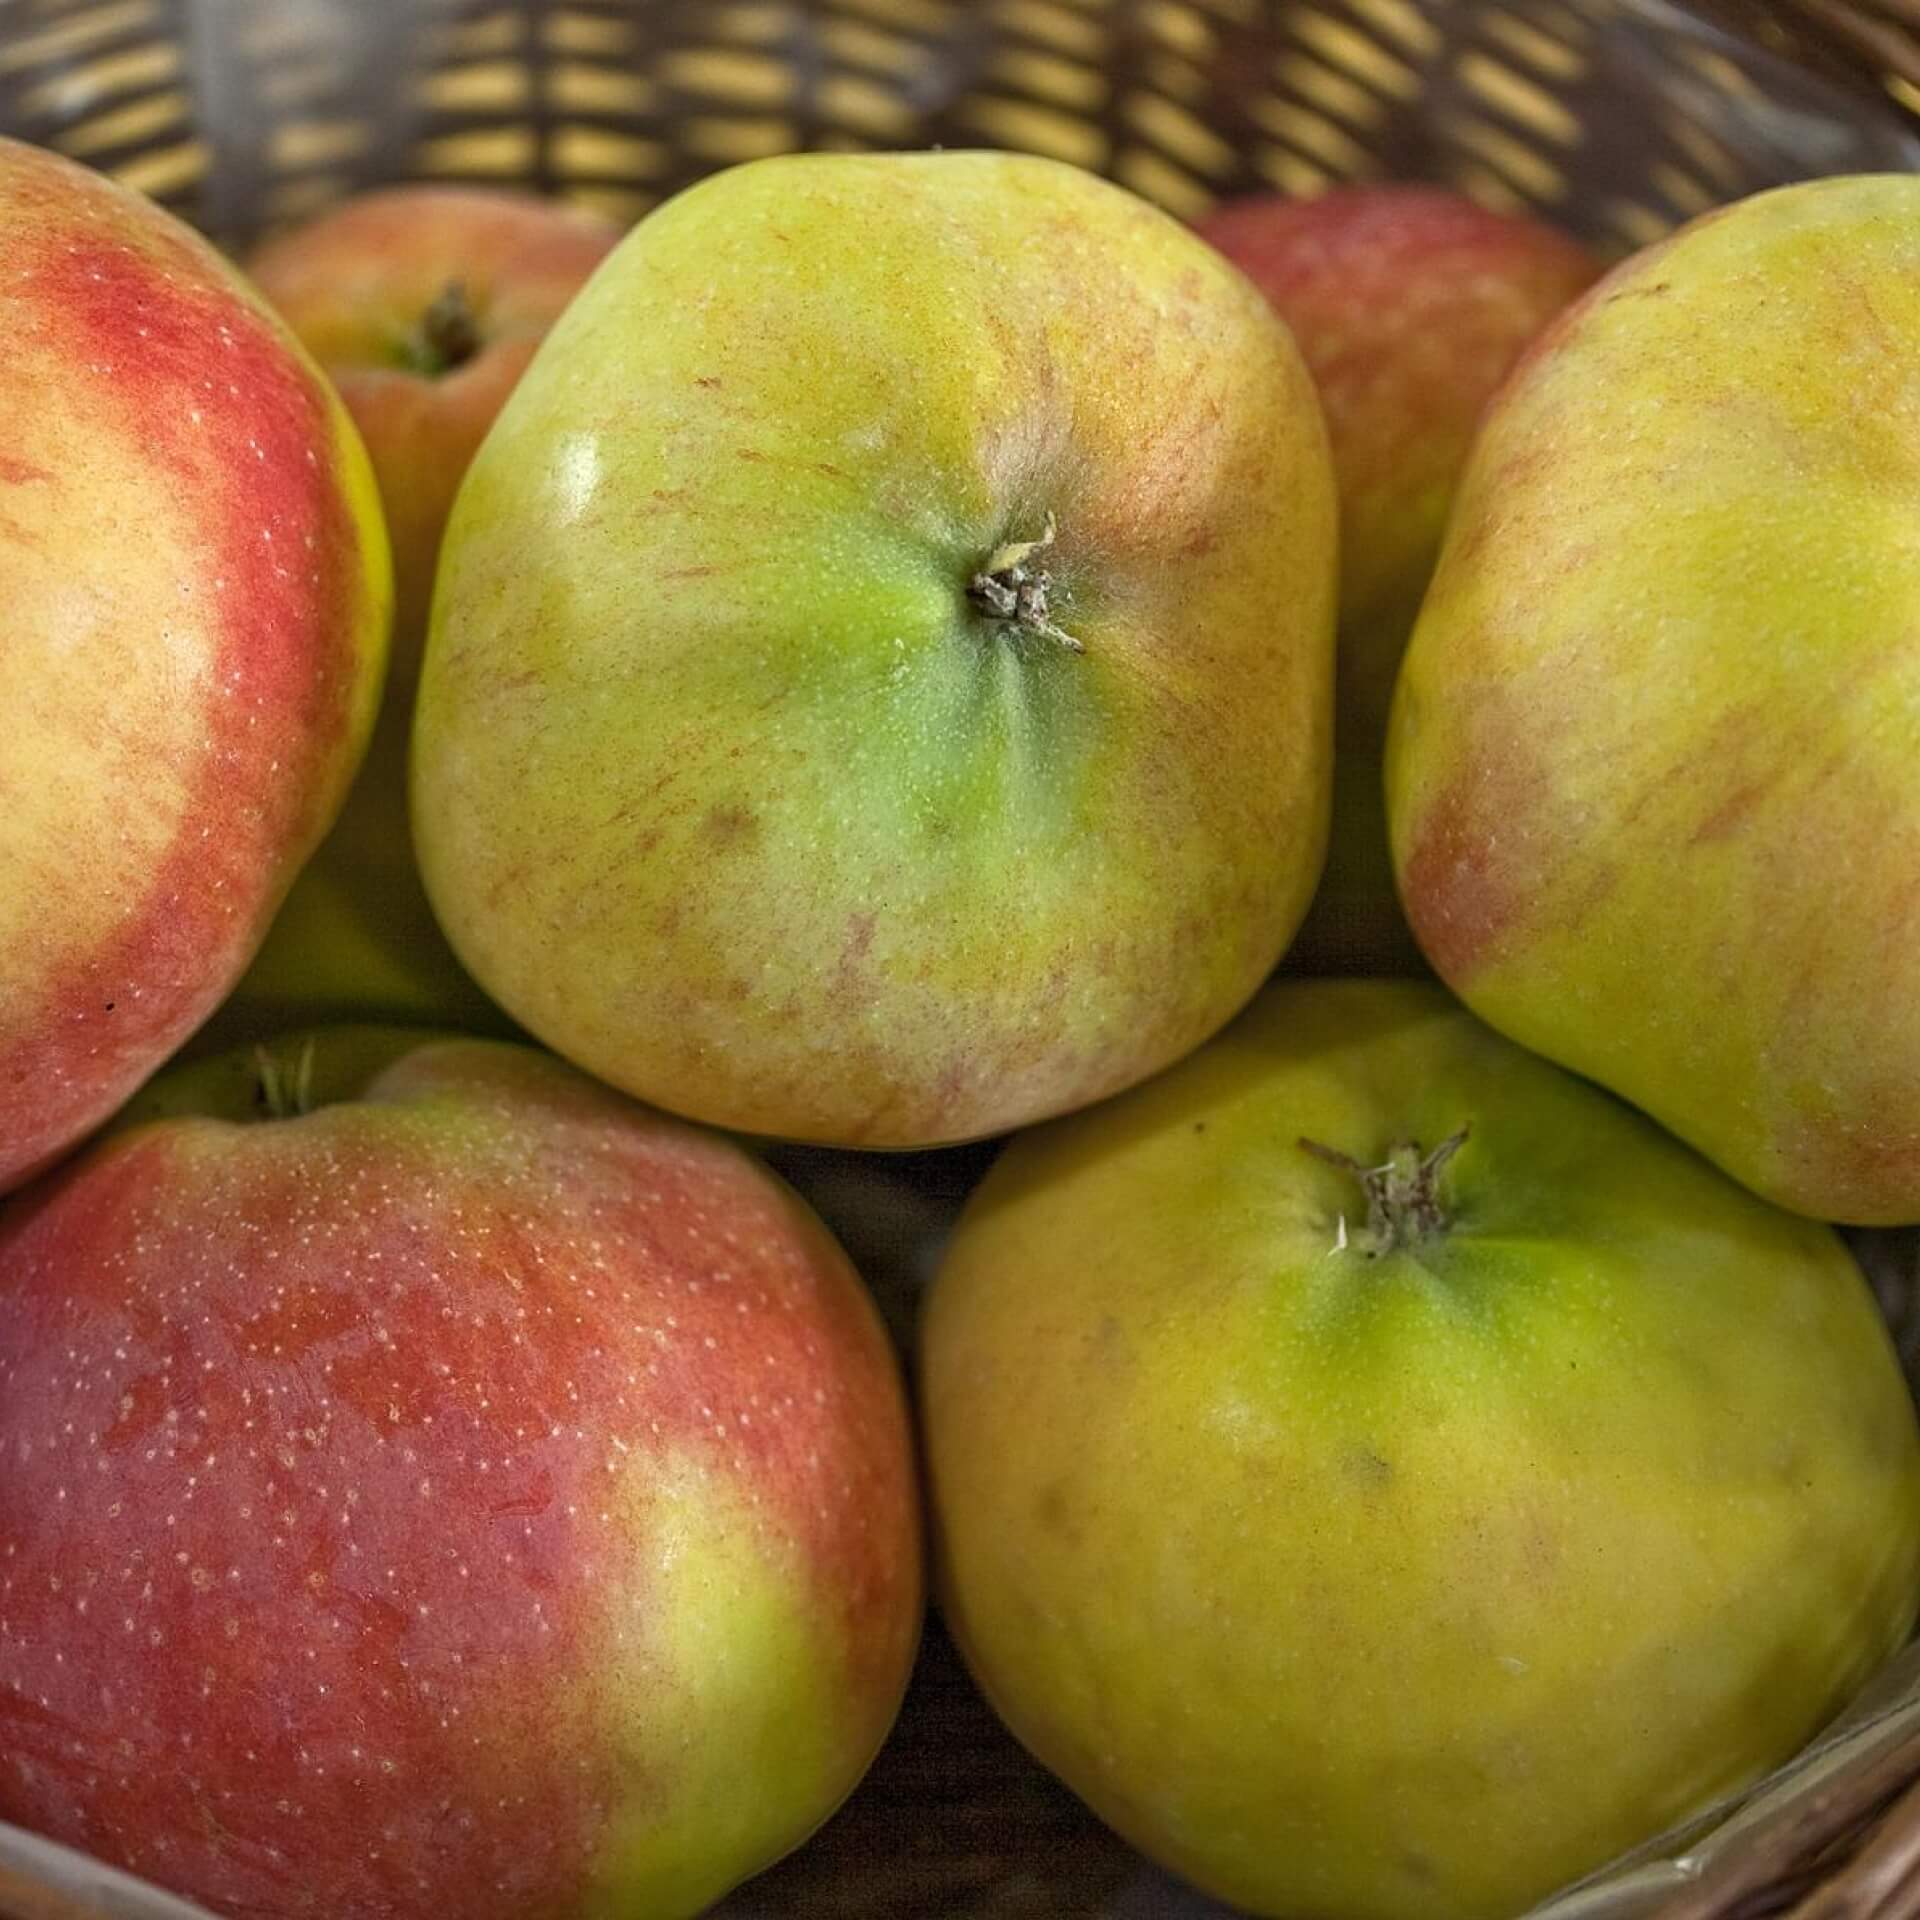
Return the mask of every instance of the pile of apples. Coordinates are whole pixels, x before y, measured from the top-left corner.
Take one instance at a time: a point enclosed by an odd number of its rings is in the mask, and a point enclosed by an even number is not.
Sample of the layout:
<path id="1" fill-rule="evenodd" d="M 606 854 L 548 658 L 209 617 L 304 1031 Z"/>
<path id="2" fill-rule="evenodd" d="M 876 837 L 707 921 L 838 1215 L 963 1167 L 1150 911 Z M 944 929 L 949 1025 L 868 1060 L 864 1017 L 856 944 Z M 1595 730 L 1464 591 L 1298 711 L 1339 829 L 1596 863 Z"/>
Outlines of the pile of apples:
<path id="1" fill-rule="evenodd" d="M 144 200 L 45 152 L 0 144 L 0 796 L 0 1815 L 233 1915 L 369 1920 L 679 1920 L 802 1842 L 862 1777 L 901 1703 L 929 1586 L 984 1693 L 1029 1748 L 1144 1853 L 1249 1913 L 1317 1920 L 1498 1920 L 1778 1765 L 1906 1639 L 1920 1598 L 1920 1431 L 1885 1325 L 1833 1223 L 1920 1222 L 1920 179 L 1850 178 L 1779 190 L 1717 213 L 1609 270 L 1548 229 L 1411 187 L 1224 207 L 1195 231 L 1084 171 L 1007 153 L 780 157 L 715 175 L 621 235 L 575 212 L 491 194 L 398 190 L 353 203 L 236 267 Z M 916 1391 L 847 1252 L 784 1178 L 810 1144 L 872 1157 L 1008 1136 L 913 1306 Z"/>

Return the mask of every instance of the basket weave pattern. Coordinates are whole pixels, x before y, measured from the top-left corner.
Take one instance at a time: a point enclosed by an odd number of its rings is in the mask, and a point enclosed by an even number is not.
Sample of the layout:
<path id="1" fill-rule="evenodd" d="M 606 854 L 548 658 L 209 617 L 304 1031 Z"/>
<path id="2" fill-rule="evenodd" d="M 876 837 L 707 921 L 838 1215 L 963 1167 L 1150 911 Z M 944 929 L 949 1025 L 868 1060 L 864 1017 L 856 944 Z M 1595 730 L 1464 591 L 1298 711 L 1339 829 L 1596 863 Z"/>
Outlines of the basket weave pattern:
<path id="1" fill-rule="evenodd" d="M 1448 182 L 1494 208 L 1535 210 L 1608 254 L 1629 251 L 1704 208 L 1809 173 L 1920 165 L 1920 0 L 1700 0 L 1696 15 L 1654 0 L 677 0 L 0 0 L 0 128 L 121 175 L 236 250 L 367 186 L 411 178 L 532 186 L 630 220 L 689 181 L 726 164 L 788 150 L 993 145 L 1033 150 L 1107 173 L 1183 217 L 1249 190 L 1307 193 L 1348 180 L 1406 176 Z M 813 1844 L 727 1904 L 739 1920 L 834 1913 L 1008 1920 L 1219 1913 L 1170 1889 L 1141 1891 L 1140 1864 L 1002 1734 L 935 1629 L 901 1727 L 862 1791 Z M 1701 1883 L 1655 1909 L 1663 1920 L 1920 1920 L 1920 1734 L 1829 1781 L 1817 1797 L 1722 1858 Z M 1911 1368 L 1920 1342 L 1920 1296 L 1908 1237 L 1856 1236 Z M 98 1920 L 101 1912 L 0 1868 L 0 1920 Z"/>
<path id="2" fill-rule="evenodd" d="M 785 149 L 988 144 L 1034 149 L 1107 173 L 1184 216 L 1224 195 L 1261 188 L 1303 192 L 1348 179 L 1401 175 L 1449 181 L 1490 204 L 1540 210 L 1603 249 L 1629 249 L 1704 207 L 1776 181 L 1841 165 L 1910 163 L 1914 153 L 1892 106 L 1834 139 L 1827 96 L 1743 37 L 1704 37 L 1689 18 L 1615 0 L 1512 0 L 1506 5 L 1377 0 L 708 0 L 416 1 L 413 6 L 322 0 L 14 0 L 0 15 L 0 126 L 121 174 L 234 246 L 362 187 L 410 176 L 537 185 L 627 218 L 714 167 Z"/>

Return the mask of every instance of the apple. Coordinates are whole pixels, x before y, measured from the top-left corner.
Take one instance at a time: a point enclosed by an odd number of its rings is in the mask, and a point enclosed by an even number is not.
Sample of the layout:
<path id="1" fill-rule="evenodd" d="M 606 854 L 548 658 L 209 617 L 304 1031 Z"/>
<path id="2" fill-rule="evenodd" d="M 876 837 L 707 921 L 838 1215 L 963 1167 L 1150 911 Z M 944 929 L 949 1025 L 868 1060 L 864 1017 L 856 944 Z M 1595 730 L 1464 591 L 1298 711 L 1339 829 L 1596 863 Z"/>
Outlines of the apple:
<path id="1" fill-rule="evenodd" d="M 215 1027 L 215 1037 L 235 1041 L 314 1021 L 369 1017 L 432 1022 L 486 1032 L 509 1024 L 459 967 L 433 917 L 413 862 L 406 799 L 406 760 L 414 697 L 441 534 L 464 469 L 545 332 L 619 237 L 620 228 L 582 210 L 506 190 L 410 185 L 366 193 L 266 244 L 247 263 L 255 282 L 331 376 L 371 455 L 393 542 L 396 603 L 391 673 L 369 753 L 333 831 L 301 874 L 245 978 Z"/>
<path id="2" fill-rule="evenodd" d="M 1913 750 L 1920 663 L 1907 639 L 1920 613 L 1920 552 L 1910 535 L 1920 470 L 1907 422 L 1920 403 L 1920 180 L 1905 175 L 1832 179 L 1766 193 L 1703 219 L 1622 265 L 1546 334 L 1491 410 L 1467 472 L 1439 569 L 1411 641 L 1395 706 L 1386 767 L 1394 858 L 1412 926 L 1438 973 L 1492 1025 L 1634 1102 L 1766 1198 L 1816 1217 L 1863 1225 L 1920 1222 L 1920 767 Z"/>
<path id="3" fill-rule="evenodd" d="M 860 1778 L 900 1703 L 921 1617 L 917 1495 L 898 1366 L 871 1304 L 837 1245 L 793 1193 L 732 1144 L 635 1106 L 546 1055 L 502 1042 L 350 1027 L 175 1069 L 103 1141 L 0 1212 L 0 1635 L 0 1815 L 227 1913 L 348 1920 L 580 1920 L 613 1913 L 689 1917 L 808 1835 Z"/>
<path id="4" fill-rule="evenodd" d="M 966 1141 L 1114 1092 L 1196 1046 L 1258 988 L 1303 914 L 1322 856 L 1328 800 L 1335 530 L 1332 473 L 1309 376 L 1257 290 L 1173 219 L 1095 175 L 1033 156 L 972 152 L 774 157 L 713 176 L 649 215 L 612 255 L 546 339 L 468 472 L 447 536 L 418 702 L 412 774 L 417 851 L 437 915 L 475 978 L 532 1033 L 609 1082 L 675 1111 L 751 1133 L 868 1149 Z"/>
<path id="5" fill-rule="evenodd" d="M 19 1184 L 99 1125 L 211 1014 L 246 966 L 295 873 L 329 826 L 367 741 L 384 666 L 389 602 L 388 550 L 365 452 L 330 387 L 290 335 L 208 245 L 150 201 L 45 151 L 0 138 L 0 413 L 0 579 L 10 638 L 0 653 L 0 711 L 7 723 L 0 787 L 0 1192 Z"/>
<path id="6" fill-rule="evenodd" d="M 1280 980 L 1216 1041 L 1143 1088 L 1014 1140 L 969 1201 L 922 1314 L 921 1400 L 944 1618 L 988 1695 L 1028 1747 L 1146 1854 L 1251 1913 L 1333 1920 L 1499 1920 L 1795 1754 L 1906 1638 L 1920 1593 L 1920 1434 L 1884 1321 L 1834 1232 L 1758 1200 L 1631 1109 L 1497 1035 L 1425 982 Z"/>
<path id="7" fill-rule="evenodd" d="M 1396 901 L 1382 795 L 1382 757 L 1394 677 L 1440 546 L 1448 512 L 1483 406 L 1542 327 L 1598 276 L 1602 264 L 1574 240 L 1537 220 L 1491 211 L 1446 188 L 1406 183 L 1359 185 L 1303 200 L 1265 194 L 1227 203 L 1200 220 L 1197 230 L 1254 280 L 1290 327 L 1315 380 L 1327 421 L 1340 503 L 1340 570 L 1333 815 L 1326 869 L 1312 907 L 1286 958 L 1290 971 L 1423 973 L 1426 969 Z"/>

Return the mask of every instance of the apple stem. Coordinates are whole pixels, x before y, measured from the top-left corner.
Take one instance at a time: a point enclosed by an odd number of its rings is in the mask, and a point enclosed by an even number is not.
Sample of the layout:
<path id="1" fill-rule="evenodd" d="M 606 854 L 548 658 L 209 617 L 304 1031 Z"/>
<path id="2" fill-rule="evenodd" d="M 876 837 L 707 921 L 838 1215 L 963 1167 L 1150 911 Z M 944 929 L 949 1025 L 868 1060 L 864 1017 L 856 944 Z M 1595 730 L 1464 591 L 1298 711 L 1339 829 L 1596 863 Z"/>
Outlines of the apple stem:
<path id="1" fill-rule="evenodd" d="M 457 279 L 450 281 L 428 307 L 421 322 L 419 358 L 423 370 L 434 375 L 455 370 L 474 357 L 482 343 L 477 317 L 463 282 Z"/>
<path id="2" fill-rule="evenodd" d="M 967 597 L 979 611 L 1044 634 L 1074 653 L 1084 652 L 1083 643 L 1059 627 L 1051 618 L 1052 577 L 1045 568 L 1032 563 L 1032 556 L 1054 543 L 1057 529 L 1053 514 L 1047 513 L 1041 534 L 1036 539 L 1002 543 L 969 579 Z"/>
<path id="3" fill-rule="evenodd" d="M 1464 1126 L 1425 1155 L 1416 1140 L 1395 1141 L 1382 1165 L 1367 1168 L 1350 1156 L 1304 1136 L 1297 1141 L 1301 1148 L 1358 1179 L 1368 1202 L 1367 1242 L 1362 1250 L 1372 1259 L 1442 1234 L 1449 1224 L 1437 1191 L 1440 1173 L 1468 1139 L 1470 1129 Z"/>
<path id="4" fill-rule="evenodd" d="M 256 1103 L 268 1118 L 277 1120 L 298 1117 L 311 1111 L 315 1044 L 313 1037 L 308 1035 L 303 1041 L 289 1073 L 284 1062 L 263 1045 L 255 1046 Z"/>

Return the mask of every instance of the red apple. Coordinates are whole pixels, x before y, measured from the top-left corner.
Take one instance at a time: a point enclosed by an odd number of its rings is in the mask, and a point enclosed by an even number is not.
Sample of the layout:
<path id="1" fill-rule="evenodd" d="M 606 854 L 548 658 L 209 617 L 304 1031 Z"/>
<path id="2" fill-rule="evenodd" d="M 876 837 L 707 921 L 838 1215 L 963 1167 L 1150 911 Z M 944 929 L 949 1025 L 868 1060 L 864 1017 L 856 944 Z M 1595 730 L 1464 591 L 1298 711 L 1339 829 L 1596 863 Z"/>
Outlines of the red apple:
<path id="1" fill-rule="evenodd" d="M 247 964 L 293 877 L 332 821 L 367 740 L 382 671 L 389 597 L 387 548 L 365 452 L 330 387 L 287 332 L 212 249 L 152 203 L 70 162 L 13 141 L 0 144 L 0 596 L 7 610 L 0 671 L 0 1192 L 23 1181 L 108 1117 L 216 1008 Z"/>
<path id="2" fill-rule="evenodd" d="M 424 1020 L 476 1029 L 505 1029 L 505 1020 L 459 966 L 433 918 L 414 864 L 407 821 L 406 760 L 414 693 L 442 529 L 468 463 L 544 334 L 619 237 L 619 228 L 582 210 L 504 190 L 404 186 L 369 193 L 266 245 L 248 264 L 259 286 L 333 378 L 370 451 L 393 538 L 396 596 L 392 670 L 371 749 L 334 831 L 302 874 L 218 1030 L 233 1041 L 303 1022 L 349 1017 Z"/>
<path id="3" fill-rule="evenodd" d="M 689 1916 L 805 1837 L 856 1783 L 902 1697 L 920 1618 L 921 1570 L 911 1452 L 898 1368 L 874 1310 L 835 1241 L 787 1187 L 731 1143 L 639 1107 L 531 1048 L 361 1028 L 174 1070 L 115 1134 L 0 1214 L 0 1815 L 232 1914 L 362 1920 L 583 1920 L 589 1915 Z"/>
<path id="4" fill-rule="evenodd" d="M 1341 559 L 1334 810 L 1327 865 L 1312 908 L 1287 957 L 1290 971 L 1408 972 L 1423 965 L 1397 904 L 1386 837 L 1381 767 L 1388 711 L 1400 659 L 1435 562 L 1454 491 L 1487 400 L 1540 329 L 1600 274 L 1601 263 L 1571 239 L 1536 221 L 1489 211 L 1453 192 L 1424 185 L 1360 186 L 1298 201 L 1268 195 L 1224 205 L 1200 223 L 1200 230 L 1261 287 L 1291 328 L 1316 382 L 1326 415 L 1339 492 Z"/>

